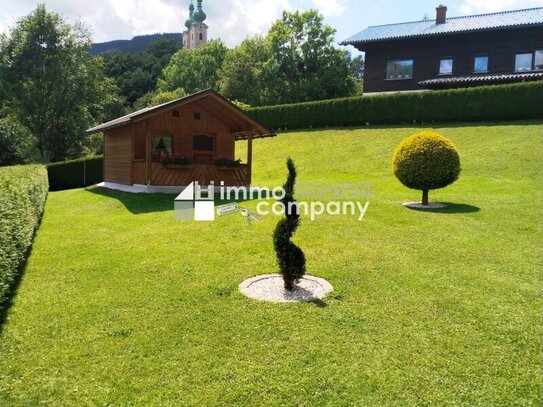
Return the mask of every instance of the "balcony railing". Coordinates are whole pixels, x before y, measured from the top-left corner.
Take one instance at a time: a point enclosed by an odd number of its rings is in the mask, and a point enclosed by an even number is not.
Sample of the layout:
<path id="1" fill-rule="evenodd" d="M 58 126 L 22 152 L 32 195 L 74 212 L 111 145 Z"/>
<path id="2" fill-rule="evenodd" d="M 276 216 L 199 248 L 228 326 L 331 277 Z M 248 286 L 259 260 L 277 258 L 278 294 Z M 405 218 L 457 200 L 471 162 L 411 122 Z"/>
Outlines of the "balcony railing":
<path id="1" fill-rule="evenodd" d="M 248 186 L 250 183 L 250 169 L 248 164 L 241 164 L 230 167 L 221 167 L 211 163 L 193 163 L 186 165 L 179 165 L 173 164 L 167 165 L 157 162 L 151 162 L 150 181 L 150 185 L 157 186 L 185 186 L 196 180 L 201 185 L 210 185 L 213 180 L 215 185 L 220 186 L 222 181 L 227 186 Z M 133 176 L 132 181 L 133 184 L 147 184 L 147 170 L 145 161 L 134 161 L 132 171 Z"/>

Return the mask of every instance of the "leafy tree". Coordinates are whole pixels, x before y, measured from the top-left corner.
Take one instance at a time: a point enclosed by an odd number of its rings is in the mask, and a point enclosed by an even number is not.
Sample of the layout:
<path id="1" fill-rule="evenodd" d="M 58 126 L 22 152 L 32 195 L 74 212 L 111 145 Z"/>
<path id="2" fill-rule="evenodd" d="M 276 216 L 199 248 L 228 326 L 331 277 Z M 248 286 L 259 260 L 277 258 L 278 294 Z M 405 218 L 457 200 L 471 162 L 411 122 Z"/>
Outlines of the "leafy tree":
<path id="1" fill-rule="evenodd" d="M 428 205 L 428 194 L 429 190 L 444 188 L 458 179 L 460 172 L 460 159 L 454 144 L 447 138 L 435 132 L 427 130 L 417 133 L 403 141 L 396 149 L 393 158 L 393 170 L 396 177 L 406 186 L 413 189 L 422 190 L 422 205 Z"/>
<path id="2" fill-rule="evenodd" d="M 127 101 L 131 104 L 141 97 L 143 92 L 147 92 L 152 90 L 155 88 L 155 84 L 150 73 L 146 72 L 142 68 L 138 67 L 128 75 L 125 79 L 121 81 L 121 88 L 123 95 L 126 95 Z"/>
<path id="3" fill-rule="evenodd" d="M 350 57 L 347 51 L 338 49 L 333 46 L 335 30 L 330 26 L 324 24 L 322 16 L 315 9 L 301 13 L 297 11 L 292 13 L 284 11 L 281 19 L 276 21 L 272 26 L 267 37 L 270 44 L 272 56 L 272 64 L 270 76 L 276 78 L 272 86 L 273 91 L 279 103 L 288 103 L 346 96 L 352 95 L 355 91 L 355 81 L 350 71 Z"/>
<path id="4" fill-rule="evenodd" d="M 114 84 L 104 76 L 101 59 L 93 58 L 88 52 L 91 42 L 89 32 L 80 24 L 68 25 L 59 14 L 48 12 L 44 4 L 40 4 L 31 14 L 20 19 L 7 37 L 3 38 L 0 47 L 0 62 L 3 77 L 1 81 L 8 85 L 4 89 L 4 104 L 24 127 L 28 129 L 36 138 L 36 145 L 41 157 L 50 157 L 54 160 L 59 160 L 80 155 L 84 149 L 86 129 L 97 120 L 103 120 L 109 113 L 98 107 L 103 99 L 111 96 L 116 90 Z"/>
<path id="5" fill-rule="evenodd" d="M 269 67 L 271 60 L 271 49 L 267 40 L 261 36 L 245 39 L 241 44 L 226 55 L 220 74 L 219 88 L 223 95 L 232 100 L 239 100 L 251 105 L 258 105 L 271 104 L 275 103 L 268 89 L 269 77 Z"/>
<path id="6" fill-rule="evenodd" d="M 172 91 L 181 87 L 190 94 L 208 88 L 218 88 L 219 78 L 219 71 L 228 52 L 228 48 L 219 40 L 212 40 L 203 46 L 194 50 L 184 49 L 179 50 L 172 58 L 170 64 L 163 70 L 163 78 L 159 79 L 158 85 L 159 91 Z"/>
<path id="7" fill-rule="evenodd" d="M 171 58 L 180 48 L 180 44 L 174 40 L 166 39 L 160 39 L 156 41 L 153 41 L 145 52 L 150 55 L 154 56 L 158 60 L 168 63 Z"/>
<path id="8" fill-rule="evenodd" d="M 163 39 L 152 42 L 144 52 L 137 53 L 119 52 L 112 52 L 104 55 L 106 74 L 115 80 L 115 82 L 120 89 L 121 94 L 125 97 L 127 105 L 132 105 L 146 94 L 155 92 L 157 88 L 157 81 L 163 70 L 169 63 L 173 54 L 179 50 L 180 46 L 176 41 L 166 39 Z"/>
<path id="9" fill-rule="evenodd" d="M 280 220 L 277 225 L 273 235 L 273 242 L 277 260 L 284 282 L 285 289 L 290 291 L 294 289 L 296 283 L 302 278 L 305 273 L 305 265 L 306 261 L 303 251 L 290 240 L 300 224 L 300 216 L 298 212 L 297 204 L 294 198 L 294 191 L 296 176 L 296 169 L 292 159 L 288 158 L 287 162 L 288 174 L 287 181 L 283 187 L 285 191 L 285 196 L 281 201 L 286 209 L 285 217 Z"/>
<path id="10" fill-rule="evenodd" d="M 349 54 L 349 69 L 350 75 L 355 79 L 356 92 L 354 92 L 358 95 L 363 95 L 363 82 L 365 63 L 364 58 L 360 55 L 355 57 L 351 59 Z"/>
<path id="11" fill-rule="evenodd" d="M 0 119 L 0 166 L 4 166 L 27 163 L 32 155 L 35 148 L 35 141 L 28 129 L 21 125 L 14 116 L 9 116 L 4 118 Z"/>
<path id="12" fill-rule="evenodd" d="M 183 88 L 179 88 L 172 91 L 166 91 L 146 94 L 135 103 L 134 108 L 138 110 L 148 107 L 152 107 L 178 99 L 183 97 L 187 95 Z"/>

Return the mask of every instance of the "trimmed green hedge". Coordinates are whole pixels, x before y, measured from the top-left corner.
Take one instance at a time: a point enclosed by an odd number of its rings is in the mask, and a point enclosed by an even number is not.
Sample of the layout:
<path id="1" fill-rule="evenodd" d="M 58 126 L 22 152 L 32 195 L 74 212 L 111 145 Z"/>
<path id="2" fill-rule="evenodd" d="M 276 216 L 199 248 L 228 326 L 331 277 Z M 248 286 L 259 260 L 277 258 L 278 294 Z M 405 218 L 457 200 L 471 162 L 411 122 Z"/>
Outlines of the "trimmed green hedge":
<path id="1" fill-rule="evenodd" d="M 47 169 L 48 173 L 50 190 L 54 191 L 70 189 L 83 187 L 95 184 L 103 181 L 103 156 L 93 156 L 84 158 L 48 164 Z"/>
<path id="2" fill-rule="evenodd" d="M 269 127 L 275 129 L 316 128 L 330 126 L 354 126 L 370 124 L 391 124 L 437 122 L 476 121 L 534 119 L 543 118 L 543 81 L 534 82 L 437 91 L 398 93 L 382 95 L 336 99 L 303 103 L 249 108 L 247 113 Z"/>
<path id="3" fill-rule="evenodd" d="M 32 242 L 35 231 L 39 224 L 43 210 L 48 190 L 48 181 L 46 167 L 39 165 L 0 167 L 0 310 L 5 306 L 12 287 L 18 276 Z"/>

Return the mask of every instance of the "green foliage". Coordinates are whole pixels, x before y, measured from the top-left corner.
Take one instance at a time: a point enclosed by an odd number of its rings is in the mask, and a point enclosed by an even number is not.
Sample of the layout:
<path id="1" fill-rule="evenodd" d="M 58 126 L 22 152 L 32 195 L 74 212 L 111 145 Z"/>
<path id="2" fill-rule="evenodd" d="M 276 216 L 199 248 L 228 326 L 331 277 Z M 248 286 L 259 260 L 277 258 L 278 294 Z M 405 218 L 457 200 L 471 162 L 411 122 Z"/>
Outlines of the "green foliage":
<path id="1" fill-rule="evenodd" d="M 166 156 L 161 156 L 160 161 L 165 166 L 173 164 L 180 165 L 189 165 L 193 163 L 193 159 L 192 158 L 185 155 L 168 155 Z"/>
<path id="2" fill-rule="evenodd" d="M 233 167 L 237 166 L 241 164 L 241 160 L 239 159 L 237 159 L 235 160 L 223 157 L 214 161 L 214 164 L 218 166 L 225 167 Z"/>
<path id="3" fill-rule="evenodd" d="M 302 278 L 305 273 L 305 257 L 303 251 L 290 240 L 300 224 L 300 216 L 296 202 L 294 198 L 294 190 L 297 172 L 294 163 L 290 157 L 287 161 L 288 175 L 287 180 L 283 187 L 285 195 L 281 201 L 285 209 L 285 217 L 280 220 L 277 225 L 273 235 L 273 241 L 277 262 L 283 277 L 284 285 L 286 290 L 293 290 L 297 282 Z"/>
<path id="4" fill-rule="evenodd" d="M 80 24 L 68 25 L 59 14 L 48 12 L 42 3 L 31 14 L 19 20 L 8 36 L 4 37 L 0 46 L 0 62 L 2 73 L 2 82 L 6 83 L 4 90 L 4 107 L 24 126 L 36 137 L 36 145 L 42 157 L 49 156 L 55 161 L 80 155 L 85 147 L 85 129 L 95 122 L 108 118 L 110 111 L 104 111 L 104 106 L 110 106 L 111 99 L 104 103 L 104 99 L 109 99 L 117 93 L 113 82 L 104 76 L 101 59 L 94 58 L 88 52 L 91 43 L 89 32 Z"/>
<path id="5" fill-rule="evenodd" d="M 158 87 L 160 91 L 171 91 L 181 88 L 190 94 L 209 88 L 213 88 L 217 89 L 220 76 L 219 71 L 228 52 L 228 48 L 219 40 L 211 40 L 206 44 L 194 50 L 184 49 L 179 50 L 171 59 L 170 63 L 163 71 L 163 76 L 158 82 Z"/>
<path id="6" fill-rule="evenodd" d="M 103 55 L 105 62 L 105 70 L 107 75 L 113 78 L 119 88 L 121 93 L 126 100 L 127 105 L 131 106 L 138 100 L 148 94 L 155 94 L 157 86 L 157 80 L 164 68 L 168 65 L 173 54 L 178 51 L 180 46 L 176 41 L 163 39 L 151 43 L 145 51 L 136 54 L 127 52 L 113 52 Z"/>
<path id="7" fill-rule="evenodd" d="M 17 119 L 13 116 L 8 116 L 8 117 L 0 119 L 0 166 L 4 166 L 27 163 L 34 152 L 35 148 L 35 141 L 28 129 L 21 125 Z"/>
<path id="8" fill-rule="evenodd" d="M 93 185 L 103 181 L 103 156 L 96 156 L 94 157 L 87 157 L 68 161 L 52 163 L 47 165 L 47 169 L 50 189 L 52 191 L 71 189 Z"/>
<path id="9" fill-rule="evenodd" d="M 415 134 L 404 140 L 395 150 L 393 158 L 393 172 L 400 182 L 409 188 L 426 191 L 423 197 L 423 204 L 427 204 L 427 192 L 430 190 L 443 188 L 457 180 L 460 173 L 460 159 L 456 148 L 449 139 L 433 131 L 427 130 Z"/>
<path id="10" fill-rule="evenodd" d="M 246 110 L 252 107 L 248 104 L 235 99 L 234 100 L 230 100 L 232 104 L 233 104 L 238 107 L 238 108 L 242 110 Z"/>
<path id="11" fill-rule="evenodd" d="M 439 91 L 403 93 L 386 95 L 346 98 L 304 103 L 250 108 L 246 112 L 269 127 L 277 129 L 314 128 L 329 126 L 350 126 L 372 124 L 390 124 L 438 122 L 535 119 L 543 116 L 543 81 L 529 83 L 502 85 Z"/>
<path id="12" fill-rule="evenodd" d="M 266 90 L 270 81 L 269 75 L 270 71 L 269 67 L 271 62 L 271 48 L 268 41 L 263 36 L 257 36 L 245 39 L 242 43 L 227 54 L 221 68 L 219 86 L 221 93 L 226 97 L 233 100 L 239 100 L 246 104 L 255 105 L 263 105 L 276 102 L 275 98 Z"/>
<path id="13" fill-rule="evenodd" d="M 323 16 L 315 10 L 310 10 L 301 13 L 297 11 L 292 13 L 284 11 L 281 19 L 276 21 L 269 31 L 268 35 L 272 56 L 272 70 L 269 76 L 273 81 L 272 87 L 276 103 L 290 103 L 348 96 L 354 94 L 355 88 L 355 80 L 350 72 L 351 60 L 350 54 L 346 50 L 337 48 L 333 45 L 335 30 L 330 26 L 324 24 Z"/>
<path id="14" fill-rule="evenodd" d="M 37 165 L 25 166 L 4 167 L 0 168 L 0 311 L 2 309 L 18 276 L 32 242 L 33 237 L 40 220 L 48 190 L 47 174 L 45 167 Z"/>
<path id="15" fill-rule="evenodd" d="M 167 103 L 180 98 L 188 95 L 183 88 L 179 88 L 172 91 L 158 91 L 155 93 L 149 93 L 145 95 L 141 98 L 133 105 L 136 110 L 142 109 L 146 107 L 153 107 L 162 104 Z"/>
<path id="16" fill-rule="evenodd" d="M 211 41 L 204 46 L 195 50 L 182 49 L 175 54 L 159 81 L 159 90 L 166 91 L 182 88 L 191 93 L 208 88 L 216 88 L 228 98 L 252 105 L 260 106 L 268 104 L 297 102 L 349 96 L 360 93 L 360 76 L 363 70 L 363 61 L 360 57 L 352 59 L 348 51 L 333 46 L 335 30 L 323 22 L 323 17 L 315 9 L 302 13 L 296 12 L 292 13 L 284 12 L 282 18 L 275 22 L 265 37 L 259 36 L 245 39 L 239 46 L 230 51 L 219 41 Z"/>

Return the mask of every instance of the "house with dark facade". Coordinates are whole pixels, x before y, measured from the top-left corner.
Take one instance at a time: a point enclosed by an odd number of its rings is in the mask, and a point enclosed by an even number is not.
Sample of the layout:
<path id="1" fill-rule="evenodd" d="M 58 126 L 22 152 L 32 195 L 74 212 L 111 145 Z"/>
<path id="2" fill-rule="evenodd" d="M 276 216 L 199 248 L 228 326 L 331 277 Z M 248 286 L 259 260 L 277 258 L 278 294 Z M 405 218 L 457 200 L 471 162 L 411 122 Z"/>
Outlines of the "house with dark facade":
<path id="1" fill-rule="evenodd" d="M 543 79 L 543 7 L 487 14 L 447 18 L 447 7 L 440 5 L 436 10 L 436 20 L 425 19 L 421 21 L 375 26 L 371 26 L 342 42 L 341 45 L 352 45 L 365 54 L 364 93 L 453 88 L 539 80 Z"/>

